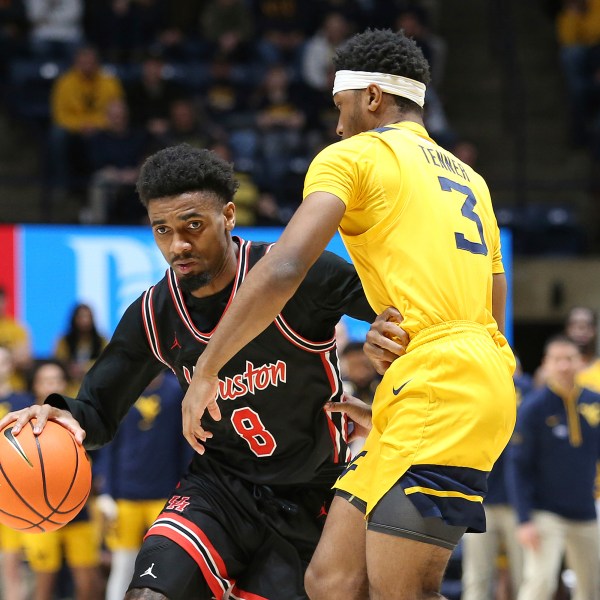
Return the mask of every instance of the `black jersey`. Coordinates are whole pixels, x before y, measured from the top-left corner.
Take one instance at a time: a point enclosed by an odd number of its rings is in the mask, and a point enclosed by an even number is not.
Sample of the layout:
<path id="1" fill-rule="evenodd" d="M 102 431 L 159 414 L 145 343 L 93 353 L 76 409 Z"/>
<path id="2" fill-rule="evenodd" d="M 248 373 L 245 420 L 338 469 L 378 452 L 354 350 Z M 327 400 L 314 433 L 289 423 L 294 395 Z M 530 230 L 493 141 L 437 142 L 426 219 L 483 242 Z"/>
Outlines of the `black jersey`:
<path id="1" fill-rule="evenodd" d="M 202 470 L 207 461 L 213 461 L 232 474 L 256 484 L 289 485 L 333 481 L 348 456 L 346 415 L 325 413 L 323 406 L 327 400 L 339 400 L 342 392 L 335 340 L 335 326 L 343 313 L 370 322 L 375 316 L 367 302 L 354 266 L 326 251 L 315 263 L 298 289 L 272 324 L 230 360 L 219 373 L 219 403 L 222 419 L 216 423 L 206 412 L 201 425 L 215 435 L 205 443 L 205 455 L 194 455 L 191 472 Z M 85 445 L 91 449 L 112 439 L 122 418 L 148 383 L 161 369 L 168 368 L 174 372 L 183 388 L 187 389 L 197 360 L 249 270 L 269 250 L 269 244 L 246 241 L 233 237 L 239 247 L 237 273 L 230 286 L 211 297 L 196 298 L 180 289 L 173 271 L 169 268 L 164 278 L 131 305 L 121 320 L 110 343 L 85 378 L 76 400 L 51 396 L 47 401 L 60 406 L 63 401 L 87 433 Z"/>

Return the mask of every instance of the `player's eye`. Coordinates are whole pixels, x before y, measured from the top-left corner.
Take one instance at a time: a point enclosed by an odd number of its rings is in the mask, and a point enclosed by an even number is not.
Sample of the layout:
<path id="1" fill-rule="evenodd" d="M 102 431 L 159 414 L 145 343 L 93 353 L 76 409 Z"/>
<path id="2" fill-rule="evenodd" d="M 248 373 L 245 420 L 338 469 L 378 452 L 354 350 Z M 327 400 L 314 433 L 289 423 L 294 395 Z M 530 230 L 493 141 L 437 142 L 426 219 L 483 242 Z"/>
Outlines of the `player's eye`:
<path id="1" fill-rule="evenodd" d="M 158 226 L 156 227 L 155 228 L 155 232 L 160 235 L 165 235 L 163 234 L 167 233 L 168 229 L 166 226 Z"/>
<path id="2" fill-rule="evenodd" d="M 198 229 L 200 228 L 202 223 L 199 221 L 192 221 L 188 222 L 188 228 L 191 229 Z"/>

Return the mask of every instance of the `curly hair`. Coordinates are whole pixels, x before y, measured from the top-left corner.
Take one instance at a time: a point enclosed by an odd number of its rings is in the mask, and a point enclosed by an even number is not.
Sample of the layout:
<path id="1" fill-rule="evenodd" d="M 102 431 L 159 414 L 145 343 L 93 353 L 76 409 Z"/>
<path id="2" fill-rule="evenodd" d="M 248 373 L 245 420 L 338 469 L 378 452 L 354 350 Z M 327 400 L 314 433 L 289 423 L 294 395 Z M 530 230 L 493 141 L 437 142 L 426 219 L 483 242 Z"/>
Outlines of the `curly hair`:
<path id="1" fill-rule="evenodd" d="M 429 65 L 422 52 L 414 40 L 407 37 L 401 32 L 395 32 L 389 29 L 368 29 L 363 32 L 353 36 L 338 49 L 333 59 L 336 70 L 346 70 L 376 72 L 403 76 L 418 81 L 427 85 L 430 80 L 430 72 Z M 413 102 L 400 96 L 394 96 L 395 101 L 400 108 L 413 110 L 421 108 Z"/>
<path id="2" fill-rule="evenodd" d="M 142 204 L 147 208 L 149 201 L 154 199 L 174 196 L 188 192 L 200 191 L 212 192 L 224 205 L 232 200 L 239 185 L 235 178 L 232 165 L 221 159 L 214 153 L 208 150 L 195 148 L 188 144 L 180 144 L 175 146 L 165 148 L 148 157 L 142 166 L 136 187 Z"/>

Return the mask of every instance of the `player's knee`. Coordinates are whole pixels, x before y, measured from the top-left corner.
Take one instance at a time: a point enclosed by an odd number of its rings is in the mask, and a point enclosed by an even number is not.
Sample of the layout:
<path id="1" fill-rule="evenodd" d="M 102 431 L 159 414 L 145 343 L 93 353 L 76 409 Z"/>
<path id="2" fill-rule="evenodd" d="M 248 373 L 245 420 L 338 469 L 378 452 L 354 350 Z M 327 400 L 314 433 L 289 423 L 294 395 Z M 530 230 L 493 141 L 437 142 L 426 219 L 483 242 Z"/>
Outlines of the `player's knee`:
<path id="1" fill-rule="evenodd" d="M 125 596 L 125 600 L 169 600 L 167 597 L 160 593 L 150 589 L 146 588 L 136 588 L 136 589 L 129 590 Z"/>
<path id="2" fill-rule="evenodd" d="M 330 564 L 327 568 L 320 569 L 317 565 L 310 564 L 306 572 L 304 580 L 306 593 L 311 600 L 323 600 L 335 597 L 344 598 L 348 600 L 361 600 L 368 597 L 368 584 L 366 578 L 359 574 L 346 571 L 339 569 L 335 570 Z"/>

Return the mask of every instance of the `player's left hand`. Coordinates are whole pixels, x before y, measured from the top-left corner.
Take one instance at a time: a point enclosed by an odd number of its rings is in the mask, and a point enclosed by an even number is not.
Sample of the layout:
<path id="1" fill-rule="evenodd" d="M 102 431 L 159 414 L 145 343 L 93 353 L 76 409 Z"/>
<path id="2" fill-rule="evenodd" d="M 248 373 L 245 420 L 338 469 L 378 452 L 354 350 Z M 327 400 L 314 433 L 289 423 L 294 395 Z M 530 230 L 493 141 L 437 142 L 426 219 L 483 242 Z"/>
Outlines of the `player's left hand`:
<path id="1" fill-rule="evenodd" d="M 379 374 L 383 375 L 393 361 L 404 354 L 409 343 L 409 336 L 400 325 L 403 321 L 403 317 L 397 309 L 393 307 L 389 307 L 385 311 L 378 315 L 368 331 L 363 348 L 365 353 Z"/>
<path id="2" fill-rule="evenodd" d="M 201 420 L 206 410 L 216 422 L 222 418 L 217 402 L 218 392 L 218 376 L 202 375 L 200 371 L 196 368 L 189 387 L 182 402 L 183 435 L 194 450 L 200 454 L 205 453 L 204 443 L 214 435 L 203 428 Z"/>
<path id="3" fill-rule="evenodd" d="M 344 394 L 342 402 L 329 402 L 325 404 L 325 409 L 332 412 L 339 412 L 347 414 L 350 419 L 354 424 L 354 428 L 348 439 L 349 443 L 357 438 L 366 438 L 372 427 L 372 407 L 361 400 L 348 394 Z"/>

